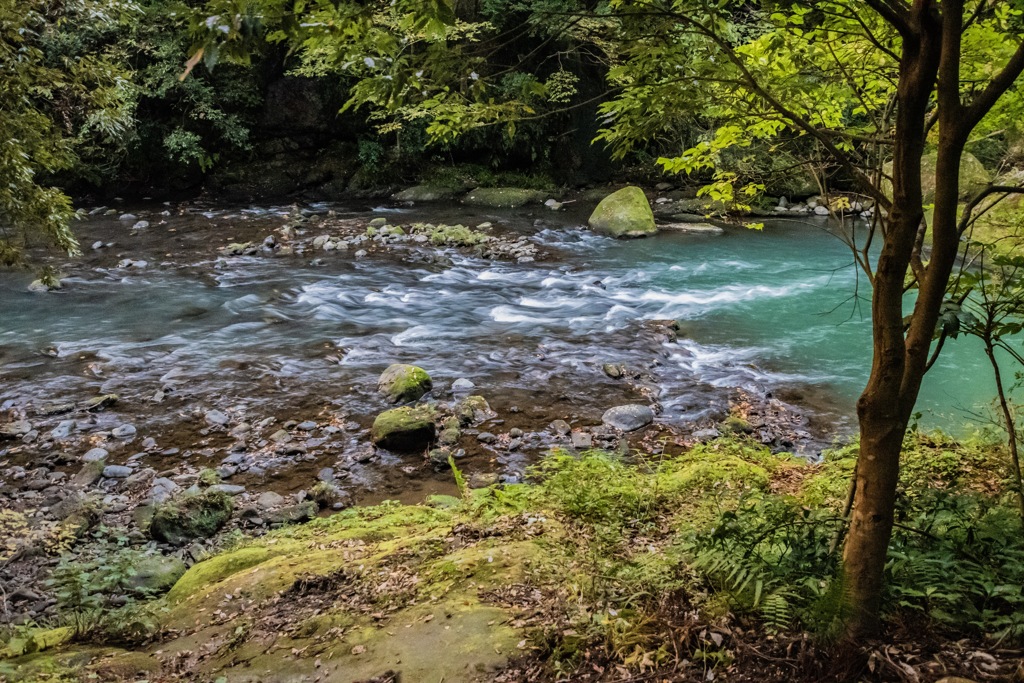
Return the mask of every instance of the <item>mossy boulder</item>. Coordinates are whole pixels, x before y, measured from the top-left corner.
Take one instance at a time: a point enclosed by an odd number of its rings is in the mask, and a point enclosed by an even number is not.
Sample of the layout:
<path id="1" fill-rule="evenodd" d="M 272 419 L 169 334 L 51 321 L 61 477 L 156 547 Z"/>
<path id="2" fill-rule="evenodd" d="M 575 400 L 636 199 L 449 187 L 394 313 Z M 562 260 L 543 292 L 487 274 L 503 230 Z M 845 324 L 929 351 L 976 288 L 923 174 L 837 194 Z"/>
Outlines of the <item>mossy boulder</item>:
<path id="1" fill-rule="evenodd" d="M 643 237 L 656 233 L 657 229 L 652 209 L 642 189 L 634 186 L 627 186 L 604 198 L 595 209 L 588 222 L 591 229 L 619 238 Z"/>
<path id="2" fill-rule="evenodd" d="M 454 197 L 460 191 L 457 189 L 440 185 L 424 184 L 411 187 L 396 193 L 392 197 L 393 200 L 403 202 L 426 202 L 446 200 Z"/>
<path id="3" fill-rule="evenodd" d="M 470 205 L 491 208 L 518 208 L 531 203 L 541 203 L 548 197 L 545 191 L 519 188 L 501 187 L 493 188 L 477 188 L 464 197 L 463 203 Z"/>
<path id="4" fill-rule="evenodd" d="M 201 493 L 179 497 L 157 507 L 150 522 L 149 533 L 156 540 L 177 545 L 183 545 L 199 538 L 207 538 L 212 536 L 230 519 L 233 509 L 232 497 L 222 492 L 208 490 Z"/>
<path id="5" fill-rule="evenodd" d="M 406 364 L 393 364 L 384 371 L 378 381 L 378 391 L 384 394 L 391 403 L 404 403 L 417 400 L 432 389 L 432 381 L 428 373 L 420 367 Z"/>
<path id="6" fill-rule="evenodd" d="M 163 594 L 170 590 L 186 571 L 187 569 L 183 561 L 177 557 L 157 555 L 147 555 L 139 560 L 134 566 L 135 574 L 129 579 L 129 585 L 136 590 L 146 595 L 156 595 Z"/>
<path id="7" fill-rule="evenodd" d="M 968 152 L 964 152 L 961 162 L 959 178 L 959 199 L 966 200 L 972 197 L 987 186 L 992 180 L 991 174 L 975 156 Z M 936 151 L 922 155 L 922 168 L 921 172 L 922 180 L 923 202 L 927 205 L 934 203 L 936 189 L 935 178 L 938 156 Z M 882 190 L 891 197 L 892 191 L 891 182 L 884 180 Z M 884 164 L 884 173 L 890 177 L 893 169 L 892 161 Z"/>
<path id="8" fill-rule="evenodd" d="M 398 452 L 412 452 L 423 451 L 433 443 L 436 437 L 435 412 L 431 406 L 406 406 L 386 411 L 377 416 L 372 426 L 371 437 L 374 444 L 379 447 Z"/>

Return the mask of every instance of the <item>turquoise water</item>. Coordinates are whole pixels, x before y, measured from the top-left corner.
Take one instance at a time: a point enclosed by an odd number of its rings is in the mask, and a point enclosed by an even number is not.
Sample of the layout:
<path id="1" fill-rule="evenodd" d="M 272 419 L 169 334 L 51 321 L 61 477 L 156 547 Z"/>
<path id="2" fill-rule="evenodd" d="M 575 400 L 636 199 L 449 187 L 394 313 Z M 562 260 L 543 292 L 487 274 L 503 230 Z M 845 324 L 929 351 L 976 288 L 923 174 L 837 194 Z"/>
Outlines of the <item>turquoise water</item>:
<path id="1" fill-rule="evenodd" d="M 233 219 L 226 209 L 166 219 L 169 228 L 191 220 L 174 239 L 154 228 L 138 237 L 119 234 L 127 254 L 152 253 L 147 268 L 115 268 L 98 256 L 75 270 L 62 294 L 39 296 L 25 293 L 26 275 L 0 276 L 0 404 L 75 399 L 105 391 L 145 400 L 162 387 L 181 387 L 195 401 L 235 401 L 272 406 L 300 393 L 325 397 L 354 415 L 379 411 L 375 379 L 390 362 L 413 362 L 429 368 L 439 386 L 465 376 L 487 391 L 545 392 L 562 397 L 593 418 L 616 398 L 600 366 L 612 362 L 653 368 L 665 421 L 694 421 L 720 413 L 734 388 L 778 396 L 834 417 L 839 432 L 853 428 L 853 408 L 870 366 L 869 290 L 854 268 L 846 246 L 820 223 L 772 222 L 761 233 L 737 227 L 715 236 L 665 232 L 646 240 L 615 241 L 584 230 L 579 215 L 482 211 L 461 207 L 424 207 L 414 210 L 356 210 L 348 215 L 362 220 L 385 214 L 391 221 L 495 222 L 500 229 L 527 234 L 555 255 L 535 263 L 495 263 L 456 254 L 444 265 L 336 255 L 314 264 L 310 255 L 288 259 L 190 257 L 180 241 L 228 243 Z M 974 413 L 985 412 L 994 392 L 990 371 L 977 342 L 952 341 L 926 380 L 919 405 L 925 425 L 959 432 L 972 428 Z M 679 341 L 653 349 L 636 344 L 643 320 L 678 319 L 684 328 Z M 122 229 L 113 221 L 92 220 L 78 227 L 84 244 Z M 269 209 L 261 214 L 272 217 L 285 211 Z"/>
<path id="2" fill-rule="evenodd" d="M 691 322 L 687 327 L 696 342 L 734 358 L 745 358 L 773 375 L 770 383 L 805 382 L 826 388 L 838 411 L 851 413 L 867 377 L 871 360 L 870 289 L 861 272 L 854 268 L 848 247 L 821 223 L 772 222 L 761 232 L 732 227 L 722 236 L 663 234 L 654 239 L 618 245 L 595 259 L 595 266 L 615 270 L 618 262 L 644 263 L 642 278 L 629 295 L 662 304 L 656 316 L 677 317 Z M 922 425 L 956 431 L 969 430 L 985 421 L 996 388 L 981 343 L 972 337 L 948 341 L 940 359 L 926 377 L 918 404 Z M 1011 367 L 1007 357 L 1004 372 Z"/>

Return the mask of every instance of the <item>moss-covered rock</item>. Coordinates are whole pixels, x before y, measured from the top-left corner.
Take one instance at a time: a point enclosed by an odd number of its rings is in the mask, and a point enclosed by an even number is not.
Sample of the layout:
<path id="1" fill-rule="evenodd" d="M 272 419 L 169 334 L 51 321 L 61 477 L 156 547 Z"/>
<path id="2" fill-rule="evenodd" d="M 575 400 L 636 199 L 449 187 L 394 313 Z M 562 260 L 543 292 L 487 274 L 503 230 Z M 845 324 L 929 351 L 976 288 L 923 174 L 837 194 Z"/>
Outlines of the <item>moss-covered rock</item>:
<path id="1" fill-rule="evenodd" d="M 186 571 L 186 567 L 183 561 L 177 557 L 157 555 L 147 555 L 139 560 L 134 566 L 135 573 L 128 582 L 131 587 L 146 595 L 158 595 L 163 594 L 170 590 Z"/>
<path id="2" fill-rule="evenodd" d="M 403 202 L 425 202 L 438 201 L 450 199 L 459 193 L 459 189 L 441 185 L 423 184 L 405 189 L 392 195 L 392 200 Z"/>
<path id="3" fill-rule="evenodd" d="M 467 426 L 479 423 L 495 417 L 496 413 L 491 408 L 486 400 L 483 396 L 473 395 L 465 398 L 456 405 L 454 412 L 459 421 L 462 426 Z M 445 429 L 450 429 L 457 426 L 446 422 Z"/>
<path id="4" fill-rule="evenodd" d="M 408 402 L 417 400 L 432 389 L 432 381 L 428 373 L 420 367 L 406 364 L 393 364 L 384 371 L 378 381 L 378 391 L 384 394 L 391 403 Z"/>
<path id="5" fill-rule="evenodd" d="M 382 448 L 399 452 L 409 452 L 422 451 L 431 445 L 436 438 L 435 413 L 431 406 L 406 406 L 386 411 L 377 416 L 372 426 L 371 437 L 374 444 Z"/>
<path id="6" fill-rule="evenodd" d="M 603 232 L 618 238 L 642 237 L 656 233 L 657 229 L 651 207 L 642 189 L 634 186 L 628 186 L 604 198 L 595 209 L 589 220 L 589 225 L 593 230 Z"/>
<path id="7" fill-rule="evenodd" d="M 964 152 L 961 162 L 959 180 L 960 195 L 959 199 L 966 200 L 974 196 L 991 182 L 992 176 L 979 160 L 969 152 Z M 937 152 L 930 152 L 922 156 L 922 167 L 921 171 L 923 198 L 924 205 L 934 204 L 936 191 L 935 176 L 938 158 Z M 892 183 L 884 180 L 882 189 L 886 194 L 892 196 Z M 892 161 L 884 164 L 884 173 L 890 177 L 893 169 Z"/>
<path id="8" fill-rule="evenodd" d="M 217 491 L 205 491 L 197 494 L 183 496 L 158 506 L 154 512 L 149 528 L 150 535 L 156 540 L 177 545 L 183 545 L 198 538 L 207 538 L 213 536 L 229 519 L 233 510 L 233 503 L 230 495 Z"/>
<path id="9" fill-rule="evenodd" d="M 490 208 L 518 208 L 528 204 L 543 202 L 547 197 L 547 193 L 539 190 L 505 187 L 495 187 L 493 188 L 477 188 L 465 196 L 463 200 L 465 204 Z"/>

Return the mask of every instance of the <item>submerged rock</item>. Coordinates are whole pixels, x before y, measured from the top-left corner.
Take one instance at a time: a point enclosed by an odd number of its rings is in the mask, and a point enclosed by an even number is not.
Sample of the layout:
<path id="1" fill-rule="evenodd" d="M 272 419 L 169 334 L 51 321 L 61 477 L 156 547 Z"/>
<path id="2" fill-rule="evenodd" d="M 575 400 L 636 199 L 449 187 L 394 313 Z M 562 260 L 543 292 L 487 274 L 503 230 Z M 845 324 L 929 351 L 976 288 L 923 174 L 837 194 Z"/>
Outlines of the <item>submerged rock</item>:
<path id="1" fill-rule="evenodd" d="M 378 391 L 386 395 L 391 403 L 408 402 L 415 401 L 432 389 L 432 381 L 428 373 L 420 367 L 406 364 L 393 364 L 383 372 L 378 381 Z"/>
<path id="2" fill-rule="evenodd" d="M 643 237 L 658 232 L 651 207 L 643 191 L 636 186 L 628 186 L 604 198 L 594 210 L 588 222 L 591 229 L 609 234 L 614 237 L 620 238 Z"/>
<path id="3" fill-rule="evenodd" d="M 378 416 L 372 425 L 371 436 L 373 443 L 378 447 L 400 452 L 409 452 L 422 451 L 434 442 L 436 435 L 436 427 L 434 423 L 434 410 L 429 406 L 407 406 L 386 411 Z"/>
<path id="4" fill-rule="evenodd" d="M 654 421 L 654 411 L 648 406 L 635 404 L 614 407 L 606 411 L 602 417 L 602 423 L 626 432 L 638 430 Z"/>

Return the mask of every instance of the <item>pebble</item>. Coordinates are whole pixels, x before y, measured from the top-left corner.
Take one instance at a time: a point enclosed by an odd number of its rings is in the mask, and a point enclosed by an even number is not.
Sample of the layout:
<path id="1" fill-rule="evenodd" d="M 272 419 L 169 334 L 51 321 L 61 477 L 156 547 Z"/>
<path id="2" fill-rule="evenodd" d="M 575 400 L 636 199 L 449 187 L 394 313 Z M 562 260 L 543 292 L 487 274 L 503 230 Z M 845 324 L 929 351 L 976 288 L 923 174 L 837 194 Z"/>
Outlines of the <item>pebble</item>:
<path id="1" fill-rule="evenodd" d="M 108 451 L 102 448 L 93 448 L 85 453 L 82 457 L 83 462 L 97 462 L 105 460 L 109 455 Z"/>
<path id="2" fill-rule="evenodd" d="M 114 479 L 123 479 L 132 475 L 133 471 L 131 468 L 121 465 L 109 465 L 104 468 L 102 473 L 105 478 Z"/>
<path id="3" fill-rule="evenodd" d="M 329 483 L 335 481 L 335 473 L 334 469 L 329 467 L 325 467 L 319 471 L 318 476 L 318 480 Z"/>
<path id="4" fill-rule="evenodd" d="M 498 439 L 495 435 L 489 432 L 482 432 L 477 436 L 477 440 L 482 443 L 489 444 L 493 443 Z"/>
<path id="5" fill-rule="evenodd" d="M 103 241 L 97 241 L 92 244 L 92 248 L 93 250 L 97 250 L 102 249 L 105 245 Z"/>
<path id="6" fill-rule="evenodd" d="M 296 426 L 297 429 L 304 431 L 311 431 L 317 428 L 317 423 L 314 421 L 303 421 Z"/>
<path id="7" fill-rule="evenodd" d="M 145 229 L 150 227 L 150 222 L 143 220 L 136 222 L 132 227 L 133 230 L 140 230 Z"/>

